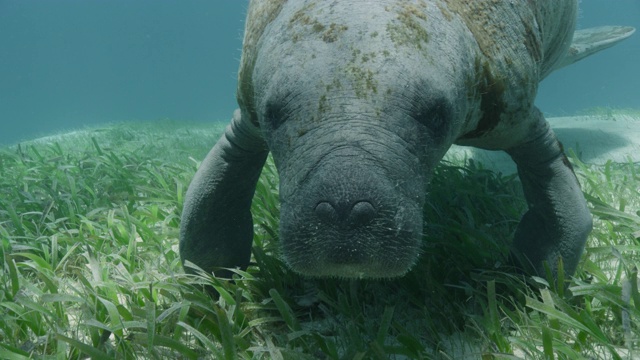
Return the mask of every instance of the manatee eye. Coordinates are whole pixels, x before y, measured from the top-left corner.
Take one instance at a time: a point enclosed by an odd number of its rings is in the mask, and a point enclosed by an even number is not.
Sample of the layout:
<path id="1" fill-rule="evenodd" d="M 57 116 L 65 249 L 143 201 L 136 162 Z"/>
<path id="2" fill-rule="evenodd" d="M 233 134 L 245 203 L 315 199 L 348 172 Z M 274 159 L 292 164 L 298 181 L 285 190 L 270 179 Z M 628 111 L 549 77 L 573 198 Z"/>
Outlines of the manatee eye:
<path id="1" fill-rule="evenodd" d="M 428 101 L 420 105 L 414 115 L 415 119 L 421 124 L 427 128 L 434 138 L 440 138 L 447 135 L 452 119 L 451 120 L 452 114 L 451 106 L 443 99 L 433 99 L 433 101 Z"/>
<path id="2" fill-rule="evenodd" d="M 277 130 L 281 126 L 285 119 L 283 107 L 281 106 L 279 102 L 269 102 L 266 106 L 264 118 L 264 122 L 267 127 L 272 131 Z"/>

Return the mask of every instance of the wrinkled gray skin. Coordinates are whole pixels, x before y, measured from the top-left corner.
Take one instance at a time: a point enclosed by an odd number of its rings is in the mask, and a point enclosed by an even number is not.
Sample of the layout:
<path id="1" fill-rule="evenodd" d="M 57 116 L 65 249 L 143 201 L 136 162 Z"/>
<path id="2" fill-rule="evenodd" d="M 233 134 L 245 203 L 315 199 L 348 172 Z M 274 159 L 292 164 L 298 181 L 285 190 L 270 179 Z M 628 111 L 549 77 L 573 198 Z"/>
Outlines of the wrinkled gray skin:
<path id="1" fill-rule="evenodd" d="M 231 274 L 223 269 L 248 266 L 253 233 L 250 204 L 265 157 L 271 150 L 280 178 L 280 239 L 286 264 L 303 275 L 354 278 L 386 278 L 404 275 L 416 261 L 421 249 L 423 224 L 422 211 L 431 173 L 452 143 L 507 151 L 517 164 L 529 207 L 515 234 L 513 253 L 530 265 L 532 273 L 544 274 L 545 261 L 555 273 L 560 257 L 568 274 L 574 272 L 593 222 L 575 176 L 547 122 L 533 104 L 539 81 L 560 64 L 571 42 L 577 9 L 576 1 L 546 0 L 527 1 L 463 0 L 405 1 L 253 0 L 249 8 L 239 77 L 238 100 L 240 106 L 227 130 L 203 162 L 191 184 L 185 200 L 180 243 L 181 258 L 224 277 Z"/>

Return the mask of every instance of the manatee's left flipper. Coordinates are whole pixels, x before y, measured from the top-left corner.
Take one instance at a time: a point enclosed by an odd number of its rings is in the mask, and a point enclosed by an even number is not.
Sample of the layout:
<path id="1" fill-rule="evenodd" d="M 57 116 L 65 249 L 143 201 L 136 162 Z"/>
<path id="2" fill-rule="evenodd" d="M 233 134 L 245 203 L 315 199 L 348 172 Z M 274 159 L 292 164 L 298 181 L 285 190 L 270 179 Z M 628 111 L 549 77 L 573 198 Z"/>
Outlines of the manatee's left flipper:
<path id="1" fill-rule="evenodd" d="M 544 263 L 548 264 L 554 276 L 557 276 L 558 258 L 562 258 L 566 275 L 572 275 L 575 271 L 589 233 L 592 227 L 592 218 L 578 181 L 564 153 L 561 145 L 541 113 L 536 108 L 531 115 L 536 117 L 531 140 L 507 150 L 509 154 L 516 163 L 529 208 L 523 217 L 517 229 L 514 241 L 514 253 L 526 270 L 531 266 L 536 275 L 545 276 Z"/>
<path id="2" fill-rule="evenodd" d="M 220 271 L 219 268 L 246 268 L 249 262 L 253 233 L 252 217 L 250 211 L 251 202 L 255 191 L 257 182 L 268 153 L 266 145 L 258 129 L 236 109 L 232 122 L 201 164 L 190 185 L 185 198 L 180 231 L 180 254 L 183 263 L 188 260 L 208 272 L 215 271 L 216 276 L 229 278 L 232 274 L 225 270 Z"/>

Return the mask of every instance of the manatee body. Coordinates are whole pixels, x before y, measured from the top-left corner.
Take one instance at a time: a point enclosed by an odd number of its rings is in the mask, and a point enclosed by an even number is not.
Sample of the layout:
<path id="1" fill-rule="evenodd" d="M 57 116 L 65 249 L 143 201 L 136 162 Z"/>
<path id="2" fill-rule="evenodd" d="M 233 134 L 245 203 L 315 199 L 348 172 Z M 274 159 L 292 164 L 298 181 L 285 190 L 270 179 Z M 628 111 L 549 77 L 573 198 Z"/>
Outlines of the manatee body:
<path id="1" fill-rule="evenodd" d="M 218 275 L 229 276 L 225 268 L 248 266 L 253 233 L 250 204 L 262 166 L 271 150 L 280 178 L 280 239 L 286 263 L 294 270 L 305 275 L 356 278 L 384 278 L 404 275 L 417 260 L 423 239 L 423 208 L 432 170 L 453 143 L 507 152 L 517 164 L 529 208 L 520 222 L 514 239 L 513 254 L 529 272 L 543 274 L 545 263 L 555 272 L 560 257 L 568 274 L 574 272 L 593 222 L 578 182 L 553 132 L 534 104 L 538 83 L 552 71 L 624 38 L 634 30 L 627 28 L 606 28 L 580 36 L 583 47 L 571 47 L 577 11 L 576 1 L 562 0 L 512 1 L 490 0 L 412 0 L 346 1 L 330 0 L 253 0 L 249 5 L 238 84 L 238 108 L 225 132 L 200 166 L 187 192 L 182 221 L 180 251 L 182 258 Z"/>

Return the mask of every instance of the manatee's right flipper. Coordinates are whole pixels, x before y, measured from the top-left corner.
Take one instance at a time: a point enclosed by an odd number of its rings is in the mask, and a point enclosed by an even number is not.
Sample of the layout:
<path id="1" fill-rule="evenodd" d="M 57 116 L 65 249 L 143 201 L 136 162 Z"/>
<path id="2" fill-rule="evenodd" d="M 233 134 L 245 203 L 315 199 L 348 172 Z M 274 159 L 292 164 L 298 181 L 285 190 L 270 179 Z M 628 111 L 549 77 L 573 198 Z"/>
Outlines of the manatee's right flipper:
<path id="1" fill-rule="evenodd" d="M 573 40 L 564 58 L 559 61 L 554 67 L 553 71 L 569 65 L 597 52 L 608 48 L 629 37 L 635 32 L 635 28 L 622 26 L 603 26 L 574 31 Z"/>
<path id="2" fill-rule="evenodd" d="M 215 275 L 230 278 L 231 273 L 217 268 L 246 268 L 249 262 L 253 235 L 253 225 L 250 207 L 260 173 L 268 154 L 266 145 L 258 129 L 246 119 L 242 119 L 240 111 L 236 110 L 232 121 L 227 127 L 224 133 L 201 164 L 190 185 L 185 198 L 180 231 L 180 254 L 183 264 L 187 260 L 197 265 L 209 273 L 215 270 Z"/>

